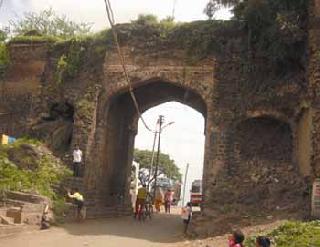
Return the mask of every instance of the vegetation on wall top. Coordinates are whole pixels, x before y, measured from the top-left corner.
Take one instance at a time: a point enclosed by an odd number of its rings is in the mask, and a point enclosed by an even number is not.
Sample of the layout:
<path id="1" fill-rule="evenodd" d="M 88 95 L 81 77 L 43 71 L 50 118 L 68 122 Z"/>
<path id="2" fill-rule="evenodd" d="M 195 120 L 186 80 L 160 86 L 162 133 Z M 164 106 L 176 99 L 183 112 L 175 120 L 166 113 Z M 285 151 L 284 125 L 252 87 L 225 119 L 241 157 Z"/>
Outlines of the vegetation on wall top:
<path id="1" fill-rule="evenodd" d="M 79 35 L 86 35 L 90 33 L 92 24 L 83 22 L 79 23 L 73 21 L 68 19 L 65 15 L 59 16 L 52 8 L 44 10 L 39 13 L 31 12 L 26 13 L 21 20 L 12 20 L 10 23 L 13 28 L 14 35 L 23 36 L 40 36 L 51 37 L 68 38 L 73 37 Z M 27 34 L 31 32 L 33 35 Z"/>

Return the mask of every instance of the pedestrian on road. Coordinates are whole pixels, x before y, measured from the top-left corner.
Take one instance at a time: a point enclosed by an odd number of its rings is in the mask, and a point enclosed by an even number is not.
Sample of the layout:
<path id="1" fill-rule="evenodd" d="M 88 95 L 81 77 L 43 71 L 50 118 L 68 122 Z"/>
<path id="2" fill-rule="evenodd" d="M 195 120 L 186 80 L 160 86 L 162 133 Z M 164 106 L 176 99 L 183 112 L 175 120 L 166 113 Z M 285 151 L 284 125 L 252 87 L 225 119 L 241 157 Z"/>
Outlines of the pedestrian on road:
<path id="1" fill-rule="evenodd" d="M 172 189 L 168 189 L 166 193 L 165 194 L 165 212 L 170 214 L 170 210 L 173 199 L 173 191 L 170 190 Z"/>
<path id="2" fill-rule="evenodd" d="M 82 161 L 82 155 L 83 155 L 81 150 L 80 149 L 78 145 L 76 145 L 74 150 L 73 153 L 73 169 L 74 175 L 75 177 L 79 177 L 80 175 L 80 169 Z"/>
<path id="3" fill-rule="evenodd" d="M 143 184 L 138 190 L 137 198 L 135 208 L 135 217 L 140 216 L 142 216 L 141 215 L 143 211 L 148 193 L 147 189 L 145 184 Z"/>
<path id="4" fill-rule="evenodd" d="M 77 220 L 80 220 L 85 218 L 85 214 L 83 213 L 82 215 L 82 211 L 84 204 L 84 198 L 82 194 L 80 194 L 78 189 L 76 188 L 75 190 L 70 193 L 68 190 L 68 194 L 69 198 L 75 199 L 74 200 L 75 205 L 77 205 L 77 214 L 76 216 Z"/>
<path id="5" fill-rule="evenodd" d="M 269 247 L 271 246 L 271 242 L 269 238 L 262 236 L 260 236 L 256 238 L 256 247 Z"/>
<path id="6" fill-rule="evenodd" d="M 50 223 L 49 210 L 49 206 L 47 205 L 45 205 L 43 213 L 41 220 L 41 222 L 40 229 L 42 230 L 49 229 L 50 227 Z"/>
<path id="7" fill-rule="evenodd" d="M 245 238 L 243 233 L 239 230 L 238 230 L 234 232 L 233 233 L 229 238 L 229 247 L 244 247 L 243 242 Z"/>
<path id="8" fill-rule="evenodd" d="M 184 233 L 186 233 L 188 229 L 188 227 L 192 217 L 192 206 L 191 202 L 188 202 L 185 207 L 182 208 L 181 216 L 183 220 L 184 226 Z"/>
<path id="9" fill-rule="evenodd" d="M 163 203 L 164 199 L 164 197 L 162 189 L 159 187 L 157 187 L 155 193 L 155 207 L 157 212 L 159 213 L 161 208 L 161 204 Z"/>

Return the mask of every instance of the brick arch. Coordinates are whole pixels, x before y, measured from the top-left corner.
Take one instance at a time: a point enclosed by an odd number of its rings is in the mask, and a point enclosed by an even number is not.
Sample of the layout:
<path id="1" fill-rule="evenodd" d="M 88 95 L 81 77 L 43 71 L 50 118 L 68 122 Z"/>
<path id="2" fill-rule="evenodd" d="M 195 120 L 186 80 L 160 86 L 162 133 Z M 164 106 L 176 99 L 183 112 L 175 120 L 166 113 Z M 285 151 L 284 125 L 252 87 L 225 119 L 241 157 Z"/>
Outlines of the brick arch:
<path id="1" fill-rule="evenodd" d="M 121 203 L 129 203 L 129 185 L 128 178 L 133 157 L 134 139 L 137 132 L 137 126 L 138 120 L 137 113 L 129 93 L 127 86 L 120 86 L 118 90 L 108 94 L 107 91 L 101 95 L 96 118 L 97 120 L 95 135 L 95 141 L 96 145 L 91 150 L 87 165 L 85 178 L 88 189 L 97 191 L 102 196 L 99 203 L 106 203 L 114 201 L 115 196 L 121 194 L 125 200 Z M 134 91 L 137 100 L 142 113 L 151 108 L 162 103 L 173 101 L 179 102 L 189 106 L 201 113 L 206 121 L 208 103 L 204 100 L 203 96 L 194 89 L 176 82 L 162 80 L 158 78 L 153 78 L 143 82 L 133 83 Z"/>

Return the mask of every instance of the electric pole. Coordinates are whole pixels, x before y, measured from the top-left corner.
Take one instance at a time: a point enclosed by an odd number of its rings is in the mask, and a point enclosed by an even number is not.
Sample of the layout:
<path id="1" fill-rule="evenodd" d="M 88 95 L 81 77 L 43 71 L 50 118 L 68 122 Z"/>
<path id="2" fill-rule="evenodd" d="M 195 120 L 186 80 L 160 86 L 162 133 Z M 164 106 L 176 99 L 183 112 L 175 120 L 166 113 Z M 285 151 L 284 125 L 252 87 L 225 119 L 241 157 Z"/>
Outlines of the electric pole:
<path id="1" fill-rule="evenodd" d="M 184 182 L 183 193 L 182 208 L 184 206 L 185 200 L 185 193 L 187 178 L 189 168 L 189 164 L 187 163 L 186 169 Z"/>
<path id="2" fill-rule="evenodd" d="M 157 179 L 159 163 L 160 150 L 161 138 L 161 133 L 162 125 L 164 120 L 164 116 L 163 115 L 159 115 L 159 127 L 158 146 L 157 157 L 156 161 L 155 172 L 154 176 L 155 180 L 154 185 L 154 189 L 153 198 L 155 198 L 157 183 Z"/>
<path id="3" fill-rule="evenodd" d="M 157 120 L 156 129 L 155 127 L 156 131 L 154 133 L 154 137 L 152 149 L 152 155 L 150 163 L 149 172 L 148 178 L 148 182 L 147 187 L 149 192 L 150 185 L 150 181 L 151 175 L 153 172 L 153 166 L 154 160 L 155 148 L 156 140 L 158 132 L 157 129 L 159 123 L 159 119 Z"/>

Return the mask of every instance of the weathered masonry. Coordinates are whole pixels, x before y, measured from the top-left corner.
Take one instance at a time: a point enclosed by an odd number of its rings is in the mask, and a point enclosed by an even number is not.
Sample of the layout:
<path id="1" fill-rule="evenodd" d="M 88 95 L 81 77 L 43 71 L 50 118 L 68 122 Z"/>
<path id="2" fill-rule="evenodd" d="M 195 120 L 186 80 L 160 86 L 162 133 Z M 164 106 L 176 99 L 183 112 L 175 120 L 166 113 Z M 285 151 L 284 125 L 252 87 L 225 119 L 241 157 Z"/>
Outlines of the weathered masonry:
<path id="1" fill-rule="evenodd" d="M 259 214 L 264 215 L 301 217 L 308 215 L 310 202 L 310 185 L 315 178 L 320 176 L 320 63 L 319 58 L 320 36 L 320 0 L 311 3 L 308 31 L 308 61 L 306 70 L 296 70 L 283 77 L 277 77 L 272 69 L 263 59 L 249 56 L 242 45 L 246 39 L 234 22 L 227 31 L 219 30 L 218 34 L 223 44 L 220 51 L 192 61 L 187 56 L 185 50 L 172 42 L 157 42 L 151 37 L 138 38 L 127 30 L 120 32 L 120 39 L 132 85 L 142 112 L 164 102 L 177 101 L 190 106 L 201 113 L 205 120 L 205 149 L 203 182 L 204 194 L 203 216 L 213 221 L 220 215 L 226 215 L 225 221 L 234 219 L 235 215 Z M 55 44 L 44 42 L 13 42 L 8 45 L 11 63 L 4 80 L 1 84 L 0 117 L 0 130 L 16 137 L 28 133 L 45 139 L 57 153 L 67 159 L 73 144 L 79 143 L 85 154 L 85 164 L 82 185 L 89 203 L 89 216 L 108 215 L 114 209 L 127 210 L 130 204 L 129 193 L 130 168 L 132 161 L 134 141 L 137 130 L 138 117 L 129 94 L 129 88 L 123 76 L 122 68 L 116 52 L 111 45 L 103 46 L 98 42 L 70 42 Z M 65 59 L 75 67 L 62 67 L 61 59 Z M 267 84 L 271 77 L 274 83 Z"/>

